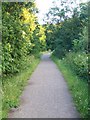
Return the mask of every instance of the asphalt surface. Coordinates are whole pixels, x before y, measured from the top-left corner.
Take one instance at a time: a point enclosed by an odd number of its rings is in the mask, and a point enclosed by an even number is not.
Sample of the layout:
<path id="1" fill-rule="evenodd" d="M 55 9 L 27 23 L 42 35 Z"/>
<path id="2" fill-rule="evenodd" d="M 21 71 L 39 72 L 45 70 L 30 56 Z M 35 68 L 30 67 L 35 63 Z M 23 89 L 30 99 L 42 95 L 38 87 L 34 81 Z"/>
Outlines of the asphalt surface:
<path id="1" fill-rule="evenodd" d="M 79 118 L 79 114 L 76 109 L 66 83 L 62 75 L 55 64 L 54 63 L 50 58 L 50 54 L 48 53 L 49 54 L 44 54 L 41 59 L 41 61 L 37 68 L 36 69 L 33 73 L 28 83 L 23 92 L 21 98 L 20 96 L 21 102 L 21 103 L 19 107 L 15 109 L 11 109 L 10 114 L 9 112 L 8 118 Z"/>

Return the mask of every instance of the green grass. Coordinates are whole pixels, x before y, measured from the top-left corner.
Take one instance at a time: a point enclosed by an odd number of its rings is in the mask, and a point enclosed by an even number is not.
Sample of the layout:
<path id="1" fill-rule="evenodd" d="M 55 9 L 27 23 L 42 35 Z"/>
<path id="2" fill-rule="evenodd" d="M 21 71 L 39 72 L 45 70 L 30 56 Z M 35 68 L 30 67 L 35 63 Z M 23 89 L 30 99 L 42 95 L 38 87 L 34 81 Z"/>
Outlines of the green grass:
<path id="1" fill-rule="evenodd" d="M 52 56 L 52 60 L 56 63 L 58 67 L 66 81 L 69 89 L 71 93 L 75 104 L 77 109 L 79 112 L 81 116 L 81 118 L 87 118 L 88 114 L 89 114 L 88 111 L 88 86 L 87 82 L 86 82 L 78 77 L 77 76 L 71 69 L 71 67 L 69 67 L 69 64 L 68 66 L 65 60 L 61 60 L 57 58 L 54 56 Z"/>
<path id="2" fill-rule="evenodd" d="M 27 60 L 27 65 L 25 69 L 21 70 L 21 72 L 17 74 L 16 75 L 3 77 L 3 82 L 4 80 L 3 84 L 3 88 L 2 86 L 3 90 L 3 92 L 2 96 L 3 94 L 3 98 L 2 105 L 3 103 L 2 112 L 2 118 L 7 118 L 8 113 L 11 108 L 15 108 L 19 106 L 20 100 L 20 96 L 22 92 L 23 91 L 25 86 L 27 85 L 27 81 L 29 80 L 30 76 L 35 69 L 38 64 L 40 60 L 39 58 L 34 58 L 34 56 L 30 56 Z"/>
<path id="3" fill-rule="evenodd" d="M 1 87 L 2 89 L 2 84 L 0 80 L 0 120 L 1 120 L 2 112 L 2 95 L 1 92 L 2 94 L 2 90 Z"/>

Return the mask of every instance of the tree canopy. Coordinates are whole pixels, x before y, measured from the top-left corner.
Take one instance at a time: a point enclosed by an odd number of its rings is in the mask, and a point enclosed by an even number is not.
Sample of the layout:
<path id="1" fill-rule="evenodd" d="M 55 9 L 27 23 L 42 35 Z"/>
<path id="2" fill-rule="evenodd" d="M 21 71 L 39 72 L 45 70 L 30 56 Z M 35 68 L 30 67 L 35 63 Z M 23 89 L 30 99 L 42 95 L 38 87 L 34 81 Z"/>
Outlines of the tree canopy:
<path id="1" fill-rule="evenodd" d="M 89 3 L 82 3 L 75 7 L 74 6 L 71 10 L 72 5 L 73 7 L 73 3 L 71 0 L 70 4 L 72 4 L 69 6 L 68 2 L 66 2 L 62 0 L 60 4 L 62 5 L 60 9 L 60 7 L 59 5 L 55 6 L 52 8 L 50 10 L 47 14 L 46 17 L 46 24 L 44 25 L 46 29 L 45 34 L 46 32 L 46 39 L 47 49 L 51 49 L 52 50 L 54 55 L 61 59 L 66 58 L 64 57 L 69 57 L 68 59 L 68 63 L 69 61 L 73 64 L 70 66 L 74 66 L 74 71 L 81 76 L 85 77 L 86 75 L 87 77 L 88 65 L 88 29 L 89 14 L 88 12 L 89 6 L 88 8 Z"/>

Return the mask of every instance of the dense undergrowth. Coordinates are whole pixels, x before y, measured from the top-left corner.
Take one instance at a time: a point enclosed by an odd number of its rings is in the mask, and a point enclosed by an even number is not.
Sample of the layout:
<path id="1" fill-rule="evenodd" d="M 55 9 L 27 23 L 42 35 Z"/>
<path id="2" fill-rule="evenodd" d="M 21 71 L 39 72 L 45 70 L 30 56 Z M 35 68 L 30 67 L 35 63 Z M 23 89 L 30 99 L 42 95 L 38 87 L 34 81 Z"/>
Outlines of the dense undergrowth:
<path id="1" fill-rule="evenodd" d="M 70 90 L 74 101 L 77 109 L 79 112 L 81 116 L 81 118 L 87 118 L 89 114 L 88 111 L 88 82 L 87 84 L 86 80 L 83 79 L 78 77 L 78 76 L 75 72 L 71 67 L 69 63 L 68 65 L 68 61 L 67 58 L 60 60 L 62 59 L 57 58 L 54 56 L 52 56 L 53 61 L 55 62 L 62 73 L 62 74 L 66 81 L 68 85 L 69 90 Z"/>

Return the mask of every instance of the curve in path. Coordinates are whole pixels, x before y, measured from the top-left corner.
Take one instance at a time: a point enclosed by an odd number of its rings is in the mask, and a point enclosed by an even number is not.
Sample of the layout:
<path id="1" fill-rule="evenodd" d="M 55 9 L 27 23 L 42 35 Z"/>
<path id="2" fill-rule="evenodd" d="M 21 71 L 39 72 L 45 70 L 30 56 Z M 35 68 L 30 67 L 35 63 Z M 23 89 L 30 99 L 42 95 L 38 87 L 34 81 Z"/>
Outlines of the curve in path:
<path id="1" fill-rule="evenodd" d="M 12 110 L 11 111 L 9 114 L 9 118 L 79 118 L 79 114 L 76 109 L 73 102 L 72 98 L 69 92 L 65 81 L 57 67 L 54 63 L 50 58 L 50 54 L 44 54 L 40 63 L 32 75 L 29 81 L 28 80 L 28 84 L 23 92 L 22 96 L 21 97 L 21 102 L 20 106 L 16 109 Z"/>

